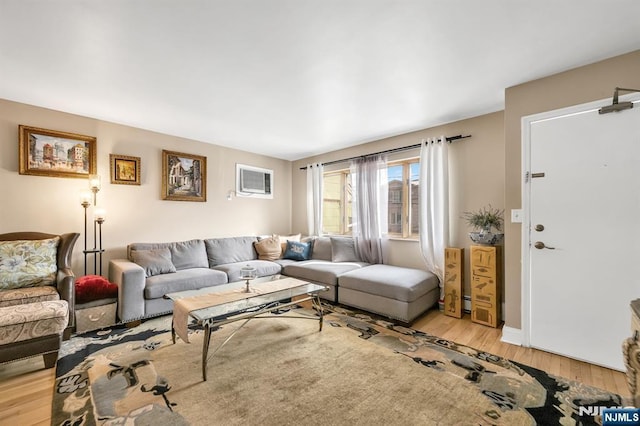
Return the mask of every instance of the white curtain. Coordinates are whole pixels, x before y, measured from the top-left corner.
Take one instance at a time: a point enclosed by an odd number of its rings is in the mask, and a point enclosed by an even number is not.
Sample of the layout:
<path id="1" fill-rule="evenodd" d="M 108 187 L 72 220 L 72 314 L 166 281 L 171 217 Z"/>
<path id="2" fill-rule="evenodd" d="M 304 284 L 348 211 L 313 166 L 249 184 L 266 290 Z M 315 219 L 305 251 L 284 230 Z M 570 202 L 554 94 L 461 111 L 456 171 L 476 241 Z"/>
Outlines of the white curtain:
<path id="1" fill-rule="evenodd" d="M 353 184 L 353 193 L 352 208 L 353 222 L 352 231 L 358 255 L 363 261 L 374 264 L 379 263 L 384 263 L 384 238 L 388 231 L 387 204 L 388 194 L 387 161 L 386 156 L 376 155 L 359 158 L 351 162 L 351 173 Z"/>
<path id="2" fill-rule="evenodd" d="M 322 232 L 322 222 L 323 214 L 322 210 L 323 202 L 323 165 L 318 163 L 307 165 L 307 211 L 308 233 L 309 236 L 319 236 Z"/>
<path id="3" fill-rule="evenodd" d="M 420 209 L 420 243 L 422 254 L 425 260 L 428 270 L 435 274 L 440 280 L 441 300 L 443 296 L 444 270 L 444 250 L 449 244 L 449 210 L 448 143 L 443 135 L 439 138 L 429 139 L 422 141 L 420 161 L 419 201 Z"/>

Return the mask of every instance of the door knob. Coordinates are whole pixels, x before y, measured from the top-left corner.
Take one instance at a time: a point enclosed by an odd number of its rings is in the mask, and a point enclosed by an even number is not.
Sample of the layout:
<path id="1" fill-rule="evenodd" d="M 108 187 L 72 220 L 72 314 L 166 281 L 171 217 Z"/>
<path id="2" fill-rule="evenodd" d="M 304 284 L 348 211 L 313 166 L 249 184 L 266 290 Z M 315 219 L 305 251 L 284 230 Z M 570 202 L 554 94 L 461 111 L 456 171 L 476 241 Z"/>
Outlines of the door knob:
<path id="1" fill-rule="evenodd" d="M 534 247 L 537 249 L 556 249 L 553 247 L 546 246 L 544 242 L 538 241 L 536 243 L 535 241 Z"/>

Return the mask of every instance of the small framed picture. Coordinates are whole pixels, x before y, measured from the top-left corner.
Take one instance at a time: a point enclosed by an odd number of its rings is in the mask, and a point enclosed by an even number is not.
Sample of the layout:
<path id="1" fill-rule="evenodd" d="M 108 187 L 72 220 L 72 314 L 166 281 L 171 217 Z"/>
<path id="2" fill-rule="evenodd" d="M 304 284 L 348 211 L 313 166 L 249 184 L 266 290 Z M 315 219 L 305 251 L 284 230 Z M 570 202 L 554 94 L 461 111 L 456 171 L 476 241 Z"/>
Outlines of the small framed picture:
<path id="1" fill-rule="evenodd" d="M 206 157 L 178 152 L 162 150 L 162 199 L 166 200 L 206 202 Z"/>
<path id="2" fill-rule="evenodd" d="M 141 158 L 139 157 L 120 155 L 114 154 L 110 154 L 110 175 L 112 184 L 117 184 L 140 185 L 141 163 Z"/>
<path id="3" fill-rule="evenodd" d="M 96 173 L 96 138 L 89 136 L 19 125 L 19 173 L 23 175 L 33 175 L 57 177 L 88 178 L 89 175 Z"/>

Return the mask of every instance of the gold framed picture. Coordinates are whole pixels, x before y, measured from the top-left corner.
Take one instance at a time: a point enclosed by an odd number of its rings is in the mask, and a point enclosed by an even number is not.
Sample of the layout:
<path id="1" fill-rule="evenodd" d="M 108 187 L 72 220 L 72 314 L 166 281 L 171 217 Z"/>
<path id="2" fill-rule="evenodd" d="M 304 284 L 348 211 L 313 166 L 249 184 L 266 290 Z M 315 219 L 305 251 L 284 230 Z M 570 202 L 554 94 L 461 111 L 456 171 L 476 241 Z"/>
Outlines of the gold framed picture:
<path id="1" fill-rule="evenodd" d="M 128 156 L 115 154 L 110 154 L 110 171 L 111 183 L 114 184 L 140 185 L 141 163 L 141 157 Z"/>
<path id="2" fill-rule="evenodd" d="M 202 156 L 164 150 L 162 152 L 162 199 L 166 200 L 206 202 L 206 157 Z"/>
<path id="3" fill-rule="evenodd" d="M 88 178 L 89 175 L 96 173 L 96 138 L 88 136 L 27 126 L 19 125 L 19 173 L 23 175 L 34 175 L 54 177 Z"/>

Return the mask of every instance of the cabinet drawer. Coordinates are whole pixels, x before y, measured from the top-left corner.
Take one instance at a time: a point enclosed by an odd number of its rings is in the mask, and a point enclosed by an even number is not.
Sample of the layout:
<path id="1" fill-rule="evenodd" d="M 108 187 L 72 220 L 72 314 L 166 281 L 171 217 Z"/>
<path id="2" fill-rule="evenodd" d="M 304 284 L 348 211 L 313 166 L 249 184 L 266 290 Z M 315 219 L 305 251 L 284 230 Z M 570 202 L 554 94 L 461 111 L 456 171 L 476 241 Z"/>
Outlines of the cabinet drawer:
<path id="1" fill-rule="evenodd" d="M 495 278 L 496 274 L 496 273 L 495 269 L 491 269 L 484 267 L 474 267 L 472 270 L 472 274 L 473 276 L 477 276 L 490 277 Z"/>
<path id="2" fill-rule="evenodd" d="M 84 309 L 79 309 L 75 311 L 76 327 L 76 333 L 82 333 L 93 330 L 114 325 L 116 316 L 116 309 L 117 303 L 112 303 L 110 304 L 102 305 Z"/>
<path id="3" fill-rule="evenodd" d="M 493 327 L 497 327 L 500 321 L 500 290 L 501 254 L 500 247 L 496 246 L 471 246 L 471 257 L 470 261 L 471 277 L 471 299 L 472 313 L 471 317 L 472 321 Z"/>
<path id="4" fill-rule="evenodd" d="M 477 289 L 481 289 L 486 286 L 488 285 L 493 286 L 495 283 L 494 277 L 490 277 L 474 275 L 472 277 L 472 290 Z"/>

